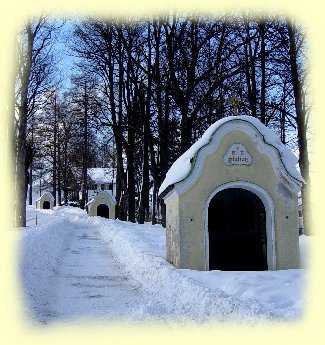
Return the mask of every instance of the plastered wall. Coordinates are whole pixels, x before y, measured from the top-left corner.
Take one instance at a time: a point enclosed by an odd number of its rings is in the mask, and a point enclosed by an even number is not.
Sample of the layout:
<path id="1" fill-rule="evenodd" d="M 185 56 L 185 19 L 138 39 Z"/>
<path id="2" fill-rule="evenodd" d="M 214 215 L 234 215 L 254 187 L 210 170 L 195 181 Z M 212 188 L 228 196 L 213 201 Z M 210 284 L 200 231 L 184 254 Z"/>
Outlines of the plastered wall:
<path id="1" fill-rule="evenodd" d="M 286 269 L 299 267 L 299 251 L 297 194 L 290 191 L 276 174 L 268 155 L 260 153 L 251 137 L 240 131 L 232 131 L 223 137 L 217 151 L 207 157 L 205 161 L 203 170 L 200 176 L 192 187 L 182 195 L 175 194 L 166 200 L 167 215 L 166 219 L 167 235 L 167 259 L 177 267 L 201 270 L 206 270 L 208 259 L 206 249 L 206 240 L 207 228 L 206 224 L 207 200 L 218 187 L 231 182 L 242 181 L 255 185 L 264 190 L 269 195 L 274 207 L 274 215 L 272 216 L 274 253 L 271 259 L 275 261 L 272 269 Z M 235 143 L 240 143 L 244 145 L 252 158 L 252 163 L 248 165 L 224 165 L 224 156 L 230 146 Z"/>
<path id="2" fill-rule="evenodd" d="M 98 205 L 103 204 L 107 205 L 109 208 L 109 218 L 111 219 L 115 219 L 115 205 L 112 201 L 110 197 L 105 193 L 101 192 L 95 197 L 93 202 L 88 205 L 88 214 L 91 216 L 97 216 L 97 209 Z"/>

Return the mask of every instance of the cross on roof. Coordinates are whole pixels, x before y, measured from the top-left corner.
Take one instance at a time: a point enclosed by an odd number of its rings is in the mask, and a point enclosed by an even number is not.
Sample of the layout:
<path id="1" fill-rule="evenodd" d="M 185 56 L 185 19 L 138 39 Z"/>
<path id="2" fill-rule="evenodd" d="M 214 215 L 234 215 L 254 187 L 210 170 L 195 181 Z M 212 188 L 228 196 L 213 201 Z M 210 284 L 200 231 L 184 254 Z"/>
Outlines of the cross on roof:
<path id="1" fill-rule="evenodd" d="M 238 107 L 241 102 L 235 95 L 232 95 L 232 97 L 226 101 L 231 104 L 232 104 L 234 112 L 234 115 L 238 115 L 237 114 Z"/>

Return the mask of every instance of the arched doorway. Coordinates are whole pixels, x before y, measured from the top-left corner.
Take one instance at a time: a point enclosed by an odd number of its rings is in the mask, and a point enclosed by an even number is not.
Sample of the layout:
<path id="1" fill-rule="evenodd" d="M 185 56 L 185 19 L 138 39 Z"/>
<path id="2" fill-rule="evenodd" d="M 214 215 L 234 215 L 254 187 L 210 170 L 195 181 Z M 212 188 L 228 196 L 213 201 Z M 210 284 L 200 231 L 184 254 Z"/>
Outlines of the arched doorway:
<path id="1" fill-rule="evenodd" d="M 50 202 L 48 201 L 44 201 L 43 204 L 43 209 L 50 209 Z"/>
<path id="2" fill-rule="evenodd" d="M 246 189 L 238 188 L 227 188 L 216 193 L 212 198 L 208 206 L 208 225 L 209 247 L 209 270 L 239 271 L 250 270 L 268 270 L 267 255 L 266 214 L 264 205 L 260 198 L 254 193 Z"/>
<path id="3" fill-rule="evenodd" d="M 104 204 L 101 204 L 97 206 L 97 216 L 100 216 L 105 218 L 109 218 L 109 208 L 108 206 Z"/>

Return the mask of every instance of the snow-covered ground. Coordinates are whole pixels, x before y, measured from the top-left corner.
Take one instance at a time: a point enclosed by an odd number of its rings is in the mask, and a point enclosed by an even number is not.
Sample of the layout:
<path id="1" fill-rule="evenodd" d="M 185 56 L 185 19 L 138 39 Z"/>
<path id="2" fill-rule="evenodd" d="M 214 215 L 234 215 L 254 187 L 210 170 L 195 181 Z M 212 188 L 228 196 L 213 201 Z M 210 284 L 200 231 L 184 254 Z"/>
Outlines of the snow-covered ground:
<path id="1" fill-rule="evenodd" d="M 229 272 L 215 271 L 203 272 L 177 269 L 165 261 L 165 229 L 160 226 L 142 225 L 96 217 L 88 217 L 85 211 L 72 207 L 58 207 L 53 210 L 37 210 L 30 206 L 27 213 L 28 225 L 27 229 L 20 229 L 20 275 L 21 287 L 24 292 L 25 309 L 29 319 L 39 323 L 59 322 L 64 323 L 76 323 L 83 319 L 135 322 L 140 321 L 162 322 L 166 324 L 185 323 L 201 323 L 219 321 L 249 322 L 295 320 L 302 316 L 306 302 L 305 292 L 306 276 L 306 269 L 296 269 L 281 271 L 249 272 Z M 310 239 L 302 236 L 300 240 L 302 259 L 304 265 Z"/>

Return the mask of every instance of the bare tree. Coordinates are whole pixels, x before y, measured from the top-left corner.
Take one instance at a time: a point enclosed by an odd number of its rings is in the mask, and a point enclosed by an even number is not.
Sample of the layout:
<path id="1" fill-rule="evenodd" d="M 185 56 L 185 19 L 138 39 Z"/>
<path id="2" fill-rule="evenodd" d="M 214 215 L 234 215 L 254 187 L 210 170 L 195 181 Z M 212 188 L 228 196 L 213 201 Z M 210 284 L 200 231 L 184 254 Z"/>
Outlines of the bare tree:
<path id="1" fill-rule="evenodd" d="M 15 167 L 15 185 L 16 197 L 14 210 L 15 226 L 26 226 L 26 147 L 27 125 L 28 118 L 33 115 L 42 102 L 42 93 L 49 83 L 53 65 L 53 58 L 51 54 L 51 35 L 55 28 L 55 24 L 49 22 L 48 17 L 43 16 L 26 22 L 23 29 L 18 36 L 18 65 L 15 92 L 15 104 L 14 135 L 15 143 L 14 147 Z"/>
<path id="2" fill-rule="evenodd" d="M 129 21 L 88 19 L 76 25 L 74 50 L 77 54 L 83 69 L 100 79 L 101 97 L 101 126 L 109 127 L 113 131 L 116 156 L 117 184 L 117 214 L 120 219 L 145 221 L 149 190 L 153 185 L 152 221 L 156 223 L 156 218 L 163 203 L 157 197 L 157 191 L 171 163 L 198 138 L 210 124 L 223 117 L 235 114 L 256 116 L 266 125 L 275 129 L 285 144 L 296 144 L 295 130 L 299 127 L 296 121 L 296 95 L 291 77 L 295 72 L 288 56 L 289 32 L 285 27 L 283 18 L 238 16 L 231 22 L 223 18 L 179 16 L 174 15 L 148 19 L 144 21 Z M 298 54 L 296 58 L 298 65 L 305 59 Z M 298 67 L 299 82 L 302 83 L 301 72 Z M 301 131 L 306 131 L 307 127 L 301 127 Z M 229 102 L 233 98 L 236 104 Z"/>
<path id="3" fill-rule="evenodd" d="M 302 59 L 304 40 L 303 34 L 291 23 L 287 23 L 288 36 L 289 40 L 289 56 L 291 75 L 291 80 L 294 96 L 294 100 L 296 115 L 297 132 L 299 153 L 299 165 L 301 173 L 306 183 L 302 189 L 303 216 L 304 222 L 304 234 L 311 235 L 311 221 L 312 217 L 311 215 L 309 191 L 310 187 L 310 166 L 308 150 L 307 132 L 308 128 L 308 117 L 304 79 L 304 69 L 307 67 L 303 65 L 304 59 Z"/>

